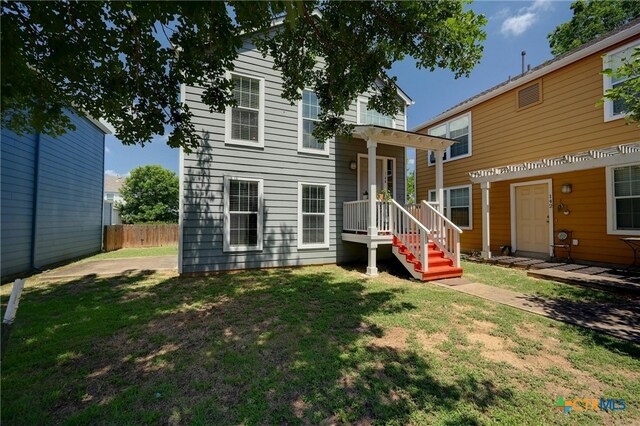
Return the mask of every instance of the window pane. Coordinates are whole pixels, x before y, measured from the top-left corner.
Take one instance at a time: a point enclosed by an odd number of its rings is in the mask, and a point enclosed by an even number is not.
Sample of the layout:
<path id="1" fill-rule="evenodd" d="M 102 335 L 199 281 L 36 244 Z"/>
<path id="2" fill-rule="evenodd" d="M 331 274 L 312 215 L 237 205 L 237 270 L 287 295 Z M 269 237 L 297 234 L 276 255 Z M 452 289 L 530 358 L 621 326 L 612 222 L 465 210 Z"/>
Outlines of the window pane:
<path id="1" fill-rule="evenodd" d="M 469 207 L 469 188 L 460 188 L 458 189 L 451 189 L 450 192 L 451 207 Z"/>
<path id="2" fill-rule="evenodd" d="M 360 124 L 370 124 L 387 127 L 393 127 L 393 118 L 388 115 L 384 115 L 374 110 L 369 110 L 366 102 L 360 102 Z"/>
<path id="3" fill-rule="evenodd" d="M 467 207 L 463 208 L 453 207 L 449 210 L 451 211 L 450 218 L 451 221 L 458 226 L 469 226 L 469 210 Z"/>
<path id="4" fill-rule="evenodd" d="M 613 114 L 616 115 L 623 114 L 627 111 L 626 105 L 624 101 L 624 99 L 619 99 L 612 102 L 613 106 Z M 613 89 L 620 85 L 624 83 L 622 82 L 612 85 Z"/>
<path id="5" fill-rule="evenodd" d="M 302 185 L 302 240 L 303 244 L 321 244 L 325 243 L 325 221 L 326 193 L 324 186 L 310 185 Z"/>
<path id="6" fill-rule="evenodd" d="M 428 196 L 430 202 L 435 202 L 436 200 L 436 192 L 434 191 L 429 191 Z"/>
<path id="7" fill-rule="evenodd" d="M 617 229 L 622 230 L 640 230 L 640 197 L 636 198 L 625 198 L 616 200 L 616 221 Z"/>
<path id="8" fill-rule="evenodd" d="M 394 185 L 393 176 L 394 178 L 393 162 L 394 161 L 389 159 L 387 162 L 386 172 L 387 176 L 387 188 L 386 188 L 390 193 L 390 194 L 393 198 L 394 190 L 393 192 Z"/>
<path id="9" fill-rule="evenodd" d="M 614 169 L 614 184 L 615 188 L 614 193 L 616 197 L 623 196 L 640 196 L 640 165 L 635 165 L 631 166 L 621 167 Z"/>
<path id="10" fill-rule="evenodd" d="M 258 234 L 257 227 L 258 213 L 247 214 L 231 213 L 230 216 L 230 244 L 233 246 L 253 246 L 257 245 Z"/>
<path id="11" fill-rule="evenodd" d="M 430 129 L 428 133 L 433 136 L 440 137 L 446 137 L 446 124 L 432 129 Z"/>
<path id="12" fill-rule="evenodd" d="M 302 98 L 303 106 L 303 118 L 317 120 L 320 112 L 320 109 L 318 100 L 317 95 L 313 92 L 305 90 L 303 93 L 303 100 Z"/>
<path id="13" fill-rule="evenodd" d="M 320 244 L 324 243 L 324 229 L 325 222 L 324 215 L 310 214 L 304 214 L 303 217 L 303 244 Z"/>
<path id="14" fill-rule="evenodd" d="M 458 119 L 451 121 L 449 125 L 449 138 L 457 141 L 450 147 L 451 158 L 468 154 L 469 150 L 468 142 L 469 138 L 469 119 L 467 115 Z"/>
<path id="15" fill-rule="evenodd" d="M 258 212 L 258 182 L 253 181 L 231 180 L 229 184 L 229 212 Z"/>
<path id="16" fill-rule="evenodd" d="M 245 110 L 238 108 L 232 108 L 232 120 L 231 135 L 233 139 L 256 141 L 258 140 L 258 118 L 259 114 L 257 111 Z"/>
<path id="17" fill-rule="evenodd" d="M 260 82 L 259 80 L 241 76 L 233 75 L 232 80 L 234 85 L 233 92 L 233 96 L 239 107 L 258 109 L 259 107 L 259 94 Z"/>
<path id="18" fill-rule="evenodd" d="M 455 138 L 456 142 L 450 147 L 451 157 L 452 158 L 468 154 L 469 150 L 468 138 L 468 134 Z"/>

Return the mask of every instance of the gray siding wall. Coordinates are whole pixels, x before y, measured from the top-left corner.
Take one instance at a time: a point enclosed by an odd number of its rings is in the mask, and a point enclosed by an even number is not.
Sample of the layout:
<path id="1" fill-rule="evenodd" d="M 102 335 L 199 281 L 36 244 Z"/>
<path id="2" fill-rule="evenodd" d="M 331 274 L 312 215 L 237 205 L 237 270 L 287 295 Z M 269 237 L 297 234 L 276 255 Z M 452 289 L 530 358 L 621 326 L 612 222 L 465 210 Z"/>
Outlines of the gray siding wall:
<path id="1" fill-rule="evenodd" d="M 280 74 L 272 69 L 272 61 L 246 45 L 235 65 L 235 71 L 265 79 L 265 115 L 264 148 L 225 145 L 224 113 L 211 113 L 201 101 L 202 88 L 186 87 L 186 101 L 194 115 L 193 121 L 202 133 L 203 146 L 191 154 L 184 154 L 183 175 L 183 273 L 192 273 L 225 270 L 333 263 L 352 260 L 361 254 L 359 247 L 341 242 L 342 216 L 342 202 L 357 200 L 357 171 L 350 170 L 349 163 L 357 159 L 357 153 L 367 153 L 366 144 L 363 140 L 341 139 L 330 143 L 330 156 L 298 153 L 298 107 L 281 98 L 282 82 Z M 263 250 L 247 252 L 223 252 L 223 223 L 224 179 L 225 175 L 264 179 Z M 297 249 L 298 218 L 298 182 L 330 184 L 330 247 L 322 249 Z M 378 155 L 396 157 L 397 199 L 404 200 L 404 148 L 378 145 Z M 356 123 L 356 101 L 346 116 L 350 122 Z M 395 125 L 400 129 L 404 129 L 404 114 L 399 114 Z"/>
<path id="2" fill-rule="evenodd" d="M 71 114 L 76 129 L 56 138 L 40 134 L 38 147 L 38 137 L 34 135 L 19 136 L 2 129 L 2 276 L 31 270 L 31 249 L 34 242 L 34 266 L 39 267 L 100 251 L 102 235 L 102 203 L 104 160 L 104 133 L 86 119 Z"/>

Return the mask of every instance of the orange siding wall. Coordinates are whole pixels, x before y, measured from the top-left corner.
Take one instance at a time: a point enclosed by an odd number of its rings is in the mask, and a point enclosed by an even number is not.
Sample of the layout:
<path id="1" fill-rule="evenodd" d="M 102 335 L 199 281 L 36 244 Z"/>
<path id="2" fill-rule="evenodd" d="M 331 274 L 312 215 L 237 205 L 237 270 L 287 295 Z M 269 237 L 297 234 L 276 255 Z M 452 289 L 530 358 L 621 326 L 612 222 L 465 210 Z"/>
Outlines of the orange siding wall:
<path id="1" fill-rule="evenodd" d="M 444 163 L 444 187 L 470 184 L 468 172 L 494 167 L 620 144 L 640 141 L 640 129 L 635 125 L 626 125 L 623 119 L 605 122 L 603 107 L 595 105 L 603 96 L 602 55 L 633 40 L 629 39 L 617 45 L 592 55 L 542 77 L 542 103 L 517 110 L 517 88 L 486 101 L 471 108 L 472 156 Z M 588 172 L 580 172 L 591 178 L 594 184 L 597 176 L 601 193 L 595 191 L 590 195 L 570 194 L 563 198 L 579 200 L 577 213 L 557 220 L 576 220 L 576 226 L 593 229 L 583 237 L 575 237 L 581 241 L 574 253 L 576 259 L 621 263 L 618 256 L 624 257 L 625 247 L 618 236 L 606 236 L 606 204 L 604 194 L 604 168 Z M 497 250 L 497 245 L 510 244 L 510 224 L 509 183 L 492 183 L 491 196 L 491 229 L 493 250 Z M 463 232 L 462 247 L 468 250 L 481 249 L 481 191 L 478 185 L 473 185 L 473 230 Z M 417 151 L 417 199 L 427 199 L 428 190 L 435 188 L 435 167 L 427 165 L 427 152 Z M 589 240 L 605 239 L 609 245 L 589 247 Z M 603 250 L 623 250 L 623 254 L 599 253 L 597 247 L 607 247 Z M 581 210 L 581 203 L 591 203 L 589 213 Z M 543 177 L 529 178 L 535 181 Z"/>

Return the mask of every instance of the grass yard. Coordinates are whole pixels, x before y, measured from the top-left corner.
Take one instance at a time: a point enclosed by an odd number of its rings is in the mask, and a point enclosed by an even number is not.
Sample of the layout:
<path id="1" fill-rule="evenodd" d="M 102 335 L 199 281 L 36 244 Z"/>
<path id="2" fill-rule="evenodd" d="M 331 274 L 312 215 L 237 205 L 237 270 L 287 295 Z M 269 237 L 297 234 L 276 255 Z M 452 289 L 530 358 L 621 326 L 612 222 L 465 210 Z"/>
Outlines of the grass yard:
<path id="1" fill-rule="evenodd" d="M 385 274 L 375 279 L 364 279 L 361 272 L 333 266 L 229 274 L 205 278 L 184 279 L 162 274 L 35 283 L 28 283 L 2 362 L 2 425 L 60 423 L 72 425 L 89 424 L 383 424 L 626 424 L 640 423 L 640 346 L 435 286 L 404 280 Z M 561 413 L 553 407 L 559 396 L 566 398 L 625 398 L 626 411 Z M 4 286 L 2 302 L 6 303 L 8 287 Z"/>
<path id="2" fill-rule="evenodd" d="M 467 261 L 463 261 L 464 277 L 469 280 L 483 284 L 496 286 L 525 294 L 554 299 L 563 299 L 577 302 L 604 303 L 618 302 L 629 298 L 610 292 L 552 281 L 528 277 L 525 270 L 514 268 L 507 268 L 495 265 L 490 265 Z"/>
<path id="3" fill-rule="evenodd" d="M 164 246 L 162 247 L 127 248 L 98 254 L 81 260 L 83 262 L 97 260 L 113 259 L 137 257 L 158 256 L 173 255 L 177 257 L 178 255 L 178 246 Z"/>

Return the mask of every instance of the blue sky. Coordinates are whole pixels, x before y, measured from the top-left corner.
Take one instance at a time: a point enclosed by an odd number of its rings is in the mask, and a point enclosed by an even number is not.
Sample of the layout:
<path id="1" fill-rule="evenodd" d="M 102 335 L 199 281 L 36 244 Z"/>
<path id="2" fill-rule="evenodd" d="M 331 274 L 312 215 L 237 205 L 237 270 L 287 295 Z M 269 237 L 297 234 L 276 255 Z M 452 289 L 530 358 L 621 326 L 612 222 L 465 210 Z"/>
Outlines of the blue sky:
<path id="1" fill-rule="evenodd" d="M 468 78 L 455 79 L 450 71 L 442 70 L 430 71 L 416 69 L 413 60 L 409 58 L 394 65 L 391 73 L 397 76 L 400 85 L 416 102 L 408 111 L 408 129 L 435 116 L 452 106 L 521 72 L 521 50 L 527 50 L 527 63 L 534 67 L 552 57 L 546 36 L 559 24 L 571 19 L 570 1 L 537 0 L 533 1 L 493 1 L 485 0 L 472 3 L 471 8 L 478 13 L 484 13 L 489 22 L 485 28 L 487 34 L 483 57 L 480 64 L 473 70 Z M 149 164 L 159 164 L 178 173 L 178 150 L 169 148 L 165 143 L 166 138 L 158 137 L 151 143 L 142 148 L 137 146 L 124 146 L 112 135 L 107 135 L 106 143 L 105 169 L 107 173 L 124 175 L 137 166 Z"/>

